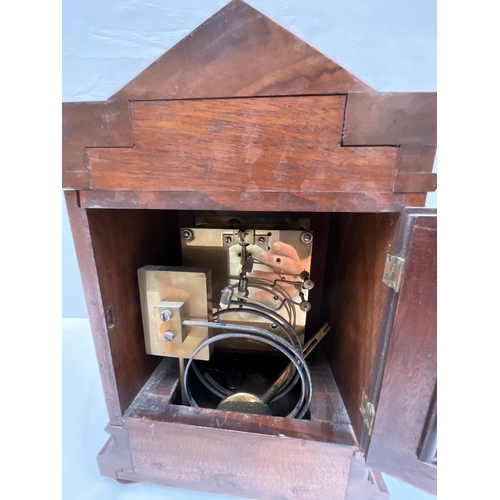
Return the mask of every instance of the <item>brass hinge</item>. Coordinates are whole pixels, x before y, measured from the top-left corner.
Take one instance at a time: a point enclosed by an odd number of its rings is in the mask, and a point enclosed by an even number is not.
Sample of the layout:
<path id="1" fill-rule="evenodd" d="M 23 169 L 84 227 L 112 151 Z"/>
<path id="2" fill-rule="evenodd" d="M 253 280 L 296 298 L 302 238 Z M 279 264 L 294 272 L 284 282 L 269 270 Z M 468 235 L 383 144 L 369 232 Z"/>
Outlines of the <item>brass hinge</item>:
<path id="1" fill-rule="evenodd" d="M 374 405 L 370 402 L 369 402 L 367 394 L 363 390 L 362 397 L 360 406 L 360 410 L 363 416 L 363 419 L 368 431 L 368 435 L 371 436 L 375 417 L 375 412 Z"/>
<path id="2" fill-rule="evenodd" d="M 397 292 L 399 292 L 401 285 L 404 272 L 405 263 L 404 259 L 395 256 L 387 252 L 386 257 L 384 271 L 382 281 Z"/>

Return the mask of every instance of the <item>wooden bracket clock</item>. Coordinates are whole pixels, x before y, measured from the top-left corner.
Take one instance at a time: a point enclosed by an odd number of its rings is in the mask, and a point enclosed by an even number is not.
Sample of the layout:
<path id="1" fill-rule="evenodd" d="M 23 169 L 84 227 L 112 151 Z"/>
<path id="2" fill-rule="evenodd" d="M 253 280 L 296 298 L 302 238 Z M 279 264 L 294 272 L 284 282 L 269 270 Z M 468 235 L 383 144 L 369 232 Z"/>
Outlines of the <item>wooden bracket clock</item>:
<path id="1" fill-rule="evenodd" d="M 122 481 L 143 482 L 258 499 L 388 499 L 381 472 L 385 472 L 435 494 L 437 465 L 436 418 L 436 210 L 424 208 L 426 193 L 437 188 L 432 168 L 436 149 L 436 93 L 380 93 L 241 0 L 233 0 L 104 102 L 63 103 L 63 183 L 109 418 L 109 437 L 97 459 L 101 474 Z"/>

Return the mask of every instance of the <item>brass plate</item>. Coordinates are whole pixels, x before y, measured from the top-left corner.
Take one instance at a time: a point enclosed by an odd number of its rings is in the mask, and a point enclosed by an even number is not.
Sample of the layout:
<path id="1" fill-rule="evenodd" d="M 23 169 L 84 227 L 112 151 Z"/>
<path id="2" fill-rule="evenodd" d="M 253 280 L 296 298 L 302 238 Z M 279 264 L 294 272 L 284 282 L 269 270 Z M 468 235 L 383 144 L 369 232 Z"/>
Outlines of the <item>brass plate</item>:
<path id="1" fill-rule="evenodd" d="M 208 328 L 202 327 L 183 327 L 185 332 L 177 332 L 172 342 L 163 341 L 163 335 L 166 330 L 177 330 L 169 325 L 169 321 L 165 322 L 160 319 L 159 315 L 162 309 L 156 306 L 163 301 L 184 303 L 183 314 L 185 318 L 206 320 L 211 318 L 211 312 L 207 309 L 211 295 L 211 273 L 209 269 L 162 266 L 146 266 L 138 269 L 139 286 L 146 350 L 147 354 L 180 358 L 189 358 L 193 352 L 203 341 L 208 339 Z M 209 360 L 212 350 L 212 346 L 208 346 L 199 353 L 195 359 Z M 177 312 L 171 319 L 174 326 Z"/>
<path id="2" fill-rule="evenodd" d="M 231 276 L 238 276 L 241 269 L 241 263 L 238 255 L 242 249 L 238 242 L 238 229 L 195 228 L 182 228 L 180 233 L 187 229 L 195 236 L 189 242 L 181 238 L 183 263 L 185 266 L 210 268 L 212 272 L 212 295 L 214 299 L 214 311 L 216 311 L 221 290 L 230 282 L 237 289 L 238 280 L 227 278 Z M 260 252 L 269 250 L 274 242 L 283 242 L 293 247 L 301 261 L 302 269 L 310 272 L 312 248 L 312 241 L 307 243 L 302 240 L 303 230 L 284 230 L 254 229 L 246 229 L 245 243 L 248 243 L 247 252 L 258 259 Z M 262 327 L 279 334 L 280 330 L 271 328 L 271 323 L 266 319 L 246 313 L 235 313 L 222 316 L 224 321 L 235 323 Z M 224 341 L 217 345 L 226 347 L 265 350 L 270 348 L 259 343 L 238 339 L 228 341 Z M 306 312 L 301 311 L 298 306 L 294 306 L 296 315 L 295 322 L 296 329 L 302 341 L 306 322 Z M 253 270 L 273 274 L 272 269 L 265 265 L 255 264 Z M 288 320 L 287 312 L 283 307 L 278 313 Z M 251 289 L 248 298 L 253 299 L 257 289 Z M 300 300 L 298 292 L 291 298 L 298 303 Z M 308 296 L 308 290 L 302 290 L 306 301 Z"/>

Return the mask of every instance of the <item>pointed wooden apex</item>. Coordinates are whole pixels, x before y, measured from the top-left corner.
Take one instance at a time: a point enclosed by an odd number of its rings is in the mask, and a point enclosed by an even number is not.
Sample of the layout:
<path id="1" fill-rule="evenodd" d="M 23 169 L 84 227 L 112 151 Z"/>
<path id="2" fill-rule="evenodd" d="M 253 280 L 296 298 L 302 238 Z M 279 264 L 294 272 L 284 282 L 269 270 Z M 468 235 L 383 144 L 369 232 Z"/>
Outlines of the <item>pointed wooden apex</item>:
<path id="1" fill-rule="evenodd" d="M 135 100 L 175 99 L 317 94 L 343 94 L 353 91 L 373 91 L 370 87 L 333 61 L 284 28 L 241 0 L 233 0 L 180 41 L 116 93 L 114 97 Z"/>

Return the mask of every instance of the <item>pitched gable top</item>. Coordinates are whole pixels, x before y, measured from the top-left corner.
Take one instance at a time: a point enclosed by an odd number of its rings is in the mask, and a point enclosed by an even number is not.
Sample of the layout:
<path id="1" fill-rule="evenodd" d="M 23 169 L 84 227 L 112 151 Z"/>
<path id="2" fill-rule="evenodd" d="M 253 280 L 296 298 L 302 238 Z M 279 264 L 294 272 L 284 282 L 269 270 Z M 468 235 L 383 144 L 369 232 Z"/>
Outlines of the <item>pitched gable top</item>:
<path id="1" fill-rule="evenodd" d="M 327 94 L 344 94 L 351 91 L 372 91 L 370 87 L 336 63 L 266 16 L 241 0 L 233 0 L 226 5 L 156 60 L 116 93 L 113 97 L 134 100 L 264 96 L 277 95 Z"/>

